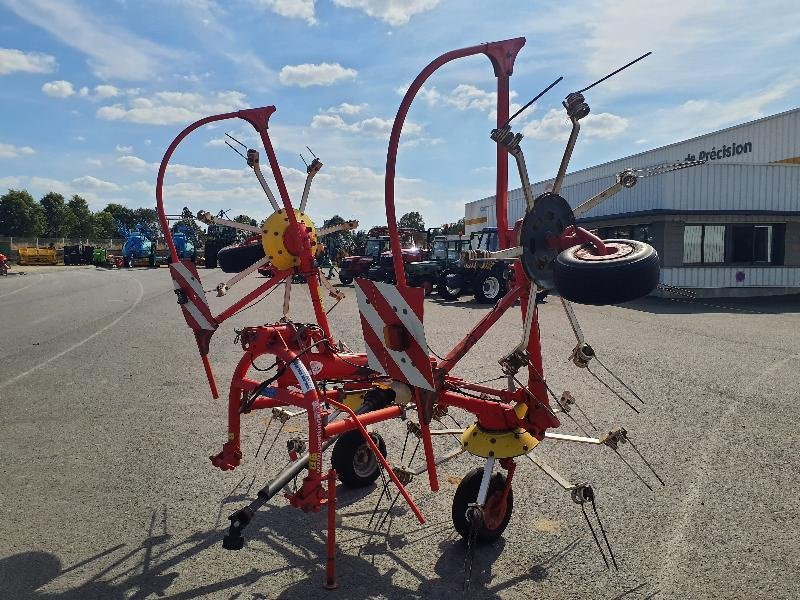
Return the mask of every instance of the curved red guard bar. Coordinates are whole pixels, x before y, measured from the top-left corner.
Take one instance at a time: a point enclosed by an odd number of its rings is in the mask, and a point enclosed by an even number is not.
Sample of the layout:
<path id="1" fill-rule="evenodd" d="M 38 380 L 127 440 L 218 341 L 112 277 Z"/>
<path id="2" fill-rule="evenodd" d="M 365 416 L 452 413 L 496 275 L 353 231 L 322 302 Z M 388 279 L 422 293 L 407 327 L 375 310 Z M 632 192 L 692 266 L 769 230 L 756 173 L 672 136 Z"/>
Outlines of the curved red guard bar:
<path id="1" fill-rule="evenodd" d="M 411 104 L 419 90 L 425 82 L 438 68 L 456 59 L 483 53 L 489 58 L 492 63 L 498 82 L 498 108 L 497 112 L 498 128 L 508 119 L 509 96 L 508 77 L 513 73 L 513 65 L 517 54 L 527 41 L 523 37 L 482 44 L 448 52 L 440 56 L 427 65 L 414 80 L 404 96 L 397 113 L 391 132 L 387 154 L 385 181 L 385 196 L 386 212 L 396 280 L 398 285 L 406 284 L 397 225 L 394 196 L 394 184 L 396 169 L 396 162 L 400 136 L 404 122 Z M 496 205 L 500 247 L 507 248 L 510 244 L 507 217 L 508 159 L 506 150 L 498 145 L 497 155 Z"/>

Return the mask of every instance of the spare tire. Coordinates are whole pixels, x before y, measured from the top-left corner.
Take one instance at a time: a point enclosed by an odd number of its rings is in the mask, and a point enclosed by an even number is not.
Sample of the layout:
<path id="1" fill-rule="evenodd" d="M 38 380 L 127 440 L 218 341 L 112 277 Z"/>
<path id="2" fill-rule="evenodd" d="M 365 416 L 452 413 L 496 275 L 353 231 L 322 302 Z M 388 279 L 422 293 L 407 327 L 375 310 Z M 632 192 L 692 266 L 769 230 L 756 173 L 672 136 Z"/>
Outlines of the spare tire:
<path id="1" fill-rule="evenodd" d="M 554 275 L 555 285 L 559 295 L 567 300 L 581 304 L 600 305 L 607 305 L 630 301 L 646 296 L 658 285 L 660 272 L 657 252 L 651 245 L 639 241 L 622 239 L 603 240 L 610 252 L 604 256 L 599 256 L 593 253 L 593 247 L 588 244 L 573 247 L 563 251 L 556 257 Z"/>
<path id="2" fill-rule="evenodd" d="M 266 255 L 260 242 L 252 244 L 228 246 L 220 249 L 217 255 L 217 264 L 222 271 L 228 273 L 237 273 L 246 269 Z"/>

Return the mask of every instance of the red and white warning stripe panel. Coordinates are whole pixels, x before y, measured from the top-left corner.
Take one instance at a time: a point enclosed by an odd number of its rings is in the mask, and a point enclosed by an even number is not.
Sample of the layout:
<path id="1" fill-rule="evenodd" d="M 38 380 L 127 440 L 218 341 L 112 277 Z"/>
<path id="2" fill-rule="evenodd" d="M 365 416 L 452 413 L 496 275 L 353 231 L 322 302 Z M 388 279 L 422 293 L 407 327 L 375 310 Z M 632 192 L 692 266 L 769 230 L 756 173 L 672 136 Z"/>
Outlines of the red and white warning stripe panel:
<path id="1" fill-rule="evenodd" d="M 356 279 L 356 293 L 369 367 L 391 378 L 422 389 L 431 390 L 435 389 L 432 369 L 422 320 L 424 295 L 424 289 Z"/>
<path id="2" fill-rule="evenodd" d="M 202 287 L 196 267 L 193 263 L 187 261 L 170 263 L 169 267 L 174 287 L 178 296 L 178 302 L 181 306 L 185 319 L 192 330 L 197 331 L 202 330 L 215 331 L 218 325 L 211 313 L 205 293 Z"/>

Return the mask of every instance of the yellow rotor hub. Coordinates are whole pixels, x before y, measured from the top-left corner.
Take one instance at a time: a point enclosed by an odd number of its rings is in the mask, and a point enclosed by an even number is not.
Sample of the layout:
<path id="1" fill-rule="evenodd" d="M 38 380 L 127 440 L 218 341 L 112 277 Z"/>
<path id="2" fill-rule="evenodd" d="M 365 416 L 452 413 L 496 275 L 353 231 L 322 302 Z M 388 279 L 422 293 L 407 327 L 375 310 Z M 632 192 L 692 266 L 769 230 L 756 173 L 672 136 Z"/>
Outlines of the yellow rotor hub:
<path id="1" fill-rule="evenodd" d="M 465 451 L 473 455 L 485 458 L 491 457 L 498 458 L 512 458 L 526 454 L 538 445 L 539 441 L 533 435 L 521 428 L 513 431 L 493 432 L 484 430 L 476 423 L 467 428 L 460 438 L 461 444 Z"/>
<path id="2" fill-rule="evenodd" d="M 285 210 L 281 209 L 271 215 L 262 225 L 262 245 L 266 255 L 274 267 L 279 270 L 286 270 L 300 265 L 299 249 L 295 248 L 287 248 L 287 231 L 291 225 Z M 310 238 L 313 257 L 317 244 L 317 235 L 315 226 L 309 216 L 294 209 L 295 216 L 299 225 L 303 226 Z M 293 247 L 300 244 L 288 244 Z"/>

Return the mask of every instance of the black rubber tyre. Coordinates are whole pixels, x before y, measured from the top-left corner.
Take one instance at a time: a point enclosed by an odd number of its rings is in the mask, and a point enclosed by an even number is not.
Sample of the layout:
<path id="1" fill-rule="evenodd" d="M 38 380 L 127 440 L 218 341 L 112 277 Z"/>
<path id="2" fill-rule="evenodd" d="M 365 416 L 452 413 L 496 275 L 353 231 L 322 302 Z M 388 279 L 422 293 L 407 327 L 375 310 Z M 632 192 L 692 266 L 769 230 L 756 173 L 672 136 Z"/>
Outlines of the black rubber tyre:
<path id="1" fill-rule="evenodd" d="M 263 246 L 259 243 L 240 246 L 230 246 L 220 249 L 217 255 L 217 262 L 222 271 L 228 273 L 237 273 L 244 270 L 265 256 Z"/>
<path id="2" fill-rule="evenodd" d="M 604 257 L 590 258 L 586 245 L 572 247 L 560 253 L 556 259 L 554 276 L 557 291 L 561 297 L 576 303 L 594 305 L 610 305 L 634 300 L 647 295 L 658 285 L 660 271 L 657 252 L 651 245 L 639 241 L 620 239 L 610 239 L 603 242 L 616 249 L 615 253 Z"/>
<path id="3" fill-rule="evenodd" d="M 546 298 L 549 294 L 549 290 L 539 290 L 536 294 L 536 300 L 537 304 L 544 302 Z"/>
<path id="4" fill-rule="evenodd" d="M 506 283 L 504 279 L 494 271 L 488 271 L 484 274 L 481 274 L 477 279 L 475 286 L 475 297 L 478 302 L 486 304 L 495 304 L 506 294 L 507 290 Z"/>
<path id="5" fill-rule="evenodd" d="M 352 488 L 360 488 L 372 484 L 380 475 L 380 464 L 370 447 L 362 436 L 359 430 L 352 430 L 340 436 L 335 443 L 331 456 L 331 465 L 336 470 L 338 477 L 343 484 Z M 384 457 L 387 453 L 385 442 L 378 433 L 372 432 L 370 436 Z"/>
<path id="6" fill-rule="evenodd" d="M 157 266 L 156 259 L 155 255 L 150 255 L 149 258 L 148 264 L 150 268 L 153 268 Z"/>
<path id="7" fill-rule="evenodd" d="M 339 273 L 339 280 L 342 285 L 349 285 L 353 283 L 354 278 L 352 272 L 340 270 Z"/>
<path id="8" fill-rule="evenodd" d="M 444 300 L 449 301 L 453 301 L 458 299 L 462 293 L 464 287 L 453 286 L 452 283 L 448 284 L 448 276 L 455 277 L 464 277 L 456 273 L 449 271 L 444 271 L 440 277 L 437 286 L 437 294 Z"/>
<path id="9" fill-rule="evenodd" d="M 486 510 L 492 507 L 499 509 L 497 504 L 503 491 L 506 481 L 505 474 L 497 472 L 493 474 L 490 480 L 485 509 L 485 517 L 483 525 L 477 534 L 477 543 L 490 543 L 501 537 L 509 522 L 513 509 L 513 487 L 509 492 L 506 502 L 505 513 L 500 515 L 499 522 L 491 529 L 487 524 L 493 515 L 489 515 Z M 452 518 L 455 529 L 464 539 L 468 539 L 470 526 L 466 514 L 469 504 L 476 502 L 483 473 L 483 467 L 477 467 L 466 474 L 456 489 L 452 505 Z"/>

